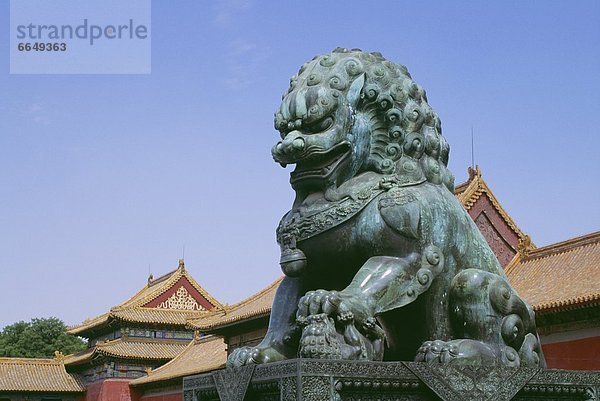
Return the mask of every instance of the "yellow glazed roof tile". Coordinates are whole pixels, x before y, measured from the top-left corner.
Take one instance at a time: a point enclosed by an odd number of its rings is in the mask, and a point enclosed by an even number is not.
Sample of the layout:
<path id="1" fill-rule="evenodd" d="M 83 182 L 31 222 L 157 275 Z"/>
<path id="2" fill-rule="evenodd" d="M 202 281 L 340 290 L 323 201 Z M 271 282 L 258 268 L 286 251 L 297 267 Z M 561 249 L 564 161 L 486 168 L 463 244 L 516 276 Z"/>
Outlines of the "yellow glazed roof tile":
<path id="1" fill-rule="evenodd" d="M 227 357 L 226 345 L 221 337 L 213 336 L 207 336 L 193 341 L 177 356 L 166 364 L 154 370 L 147 376 L 133 380 L 130 385 L 137 386 L 181 377 L 206 372 L 224 367 Z"/>
<path id="2" fill-rule="evenodd" d="M 91 360 L 94 355 L 96 350 L 95 347 L 92 347 L 80 352 L 72 354 L 65 356 L 64 363 L 66 365 L 74 365 L 85 362 Z"/>
<path id="3" fill-rule="evenodd" d="M 229 325 L 239 321 L 255 317 L 268 315 L 271 310 L 273 300 L 277 289 L 283 278 L 282 276 L 269 286 L 258 293 L 236 304 L 217 310 L 209 312 L 202 316 L 188 321 L 188 327 L 200 330 L 204 330 L 213 329 Z"/>
<path id="4" fill-rule="evenodd" d="M 79 353 L 66 356 L 64 361 L 65 365 L 75 365 L 89 362 L 97 356 L 100 355 L 125 359 L 164 360 L 170 360 L 179 354 L 189 344 L 185 342 L 164 342 L 136 341 L 118 339 L 99 343 L 93 347 Z"/>
<path id="5" fill-rule="evenodd" d="M 85 392 L 85 387 L 80 378 L 76 375 L 72 375 L 66 372 L 63 363 L 55 359 L 23 358 L 0 358 L 0 392 Z"/>
<path id="6" fill-rule="evenodd" d="M 191 318 L 196 318 L 209 312 L 203 311 L 196 311 L 174 310 L 150 308 L 135 308 L 133 309 L 115 310 L 112 314 L 114 317 L 127 322 L 148 323 L 174 324 L 181 325 L 185 325 L 187 320 Z"/>
<path id="7" fill-rule="evenodd" d="M 150 342 L 123 341 L 118 339 L 96 345 L 96 352 L 109 356 L 124 358 L 165 360 L 174 358 L 177 355 L 187 346 L 187 343 Z"/>
<path id="8" fill-rule="evenodd" d="M 536 249 L 521 257 L 508 273 L 508 278 L 515 290 L 529 302 L 537 312 L 574 308 L 600 300 L 600 231 L 590 234 Z"/>

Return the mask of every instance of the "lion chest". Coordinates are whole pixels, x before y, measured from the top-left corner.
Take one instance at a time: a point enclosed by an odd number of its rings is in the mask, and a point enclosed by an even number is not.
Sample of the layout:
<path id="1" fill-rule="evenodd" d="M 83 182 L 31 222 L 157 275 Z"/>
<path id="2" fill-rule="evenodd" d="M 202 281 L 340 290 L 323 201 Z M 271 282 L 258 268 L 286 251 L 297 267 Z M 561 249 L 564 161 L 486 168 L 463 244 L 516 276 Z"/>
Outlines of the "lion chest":
<path id="1" fill-rule="evenodd" d="M 301 250 L 306 256 L 309 270 L 316 271 L 320 273 L 330 272 L 334 274 L 347 273 L 353 276 L 370 257 L 383 255 L 396 256 L 403 256 L 411 252 L 414 248 L 414 239 L 400 234 L 386 222 L 381 210 L 381 203 L 384 198 L 378 193 L 359 207 L 347 204 L 343 205 L 339 208 L 332 208 L 310 215 L 295 215 L 291 212 L 285 216 L 278 230 L 278 240 L 283 249 L 287 247 L 295 247 Z"/>

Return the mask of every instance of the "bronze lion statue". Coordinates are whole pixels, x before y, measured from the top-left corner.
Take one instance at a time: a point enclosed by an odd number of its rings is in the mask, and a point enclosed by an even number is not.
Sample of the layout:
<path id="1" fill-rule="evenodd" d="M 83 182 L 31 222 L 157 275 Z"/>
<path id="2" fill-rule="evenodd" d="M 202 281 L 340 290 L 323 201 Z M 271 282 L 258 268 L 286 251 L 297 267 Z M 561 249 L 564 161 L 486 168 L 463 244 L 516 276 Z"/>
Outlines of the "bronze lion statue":
<path id="1" fill-rule="evenodd" d="M 433 363 L 486 364 L 513 366 L 545 366 L 532 309 L 509 285 L 502 268 L 478 229 L 454 195 L 454 177 L 447 168 L 449 147 L 441 132 L 441 121 L 429 105 L 424 89 L 413 81 L 406 68 L 384 59 L 381 54 L 338 48 L 303 65 L 291 83 L 275 116 L 275 126 L 282 138 L 272 149 L 273 159 L 283 166 L 295 164 L 290 181 L 296 195 L 292 208 L 282 219 L 277 230 L 277 237 L 281 250 L 280 266 L 286 276 L 277 291 L 266 336 L 258 346 L 235 349 L 228 359 L 228 366 L 273 362 L 294 357 L 357 360 L 413 360 Z"/>

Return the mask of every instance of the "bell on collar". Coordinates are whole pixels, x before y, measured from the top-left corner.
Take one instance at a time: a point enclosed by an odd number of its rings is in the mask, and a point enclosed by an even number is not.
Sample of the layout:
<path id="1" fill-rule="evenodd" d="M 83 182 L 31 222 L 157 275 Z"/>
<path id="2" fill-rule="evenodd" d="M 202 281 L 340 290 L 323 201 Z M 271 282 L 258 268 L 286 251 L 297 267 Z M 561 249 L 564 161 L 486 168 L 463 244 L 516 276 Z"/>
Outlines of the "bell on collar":
<path id="1" fill-rule="evenodd" d="M 282 250 L 280 260 L 280 265 L 283 272 L 286 276 L 293 277 L 297 277 L 301 275 L 304 271 L 307 265 L 307 260 L 306 256 L 300 249 L 294 248 L 287 248 Z"/>

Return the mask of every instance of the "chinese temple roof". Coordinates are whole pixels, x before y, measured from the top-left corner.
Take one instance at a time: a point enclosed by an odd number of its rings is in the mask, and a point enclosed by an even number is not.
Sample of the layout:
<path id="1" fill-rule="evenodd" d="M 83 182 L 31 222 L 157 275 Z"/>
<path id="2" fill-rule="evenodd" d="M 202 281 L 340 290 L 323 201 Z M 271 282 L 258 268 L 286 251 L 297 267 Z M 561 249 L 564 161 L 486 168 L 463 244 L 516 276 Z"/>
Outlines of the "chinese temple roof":
<path id="1" fill-rule="evenodd" d="M 490 201 L 495 209 L 504 221 L 518 237 L 520 243 L 530 248 L 535 248 L 528 235 L 523 232 L 500 204 L 496 197 L 489 187 L 483 179 L 479 166 L 473 168 L 469 167 L 468 172 L 469 176 L 468 180 L 464 183 L 457 185 L 455 189 L 455 194 L 459 201 L 468 212 L 482 196 L 486 196 Z"/>
<path id="2" fill-rule="evenodd" d="M 246 299 L 236 304 L 217 310 L 207 313 L 200 317 L 195 319 L 190 319 L 187 326 L 201 331 L 210 329 L 214 329 L 227 326 L 243 320 L 248 320 L 270 315 L 273 300 L 277 289 L 283 278 L 282 276 L 266 288 Z"/>
<path id="3" fill-rule="evenodd" d="M 156 279 L 149 277 L 147 285 L 126 301 L 114 307 L 110 311 L 91 319 L 86 320 L 82 324 L 69 328 L 68 333 L 74 335 L 89 337 L 105 328 L 113 321 L 136 323 L 169 325 L 184 326 L 187 319 L 197 316 L 216 307 L 221 309 L 222 305 L 198 284 L 185 268 L 184 261 L 180 259 L 178 268 Z"/>
<path id="4" fill-rule="evenodd" d="M 519 256 L 517 260 L 509 266 L 508 277 L 515 290 L 529 302 L 538 313 L 570 309 L 586 306 L 600 302 L 600 231 L 586 235 L 532 250 Z"/>
<path id="5" fill-rule="evenodd" d="M 94 346 L 84 351 L 66 356 L 64 361 L 65 365 L 77 365 L 87 363 L 94 359 L 98 356 L 102 356 L 114 358 L 152 360 L 165 361 L 173 358 L 183 351 L 187 345 L 187 342 L 165 342 L 137 341 L 122 338 L 103 342 L 99 342 Z"/>
<path id="6" fill-rule="evenodd" d="M 152 371 L 146 376 L 131 381 L 129 385 L 136 386 L 179 378 L 184 376 L 206 372 L 224 367 L 227 357 L 226 345 L 222 337 L 212 336 L 204 336 L 191 341 L 179 355 L 166 364 Z"/>
<path id="7" fill-rule="evenodd" d="M 0 392 L 9 392 L 13 391 L 24 392 L 85 392 L 85 387 L 82 380 L 76 375 L 72 375 L 66 372 L 65 367 L 61 360 L 57 359 L 23 358 L 0 358 Z"/>

